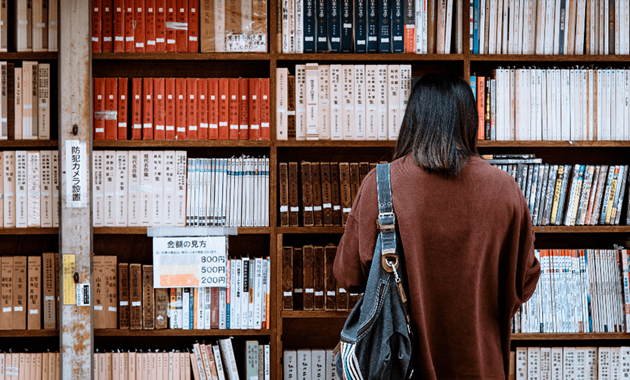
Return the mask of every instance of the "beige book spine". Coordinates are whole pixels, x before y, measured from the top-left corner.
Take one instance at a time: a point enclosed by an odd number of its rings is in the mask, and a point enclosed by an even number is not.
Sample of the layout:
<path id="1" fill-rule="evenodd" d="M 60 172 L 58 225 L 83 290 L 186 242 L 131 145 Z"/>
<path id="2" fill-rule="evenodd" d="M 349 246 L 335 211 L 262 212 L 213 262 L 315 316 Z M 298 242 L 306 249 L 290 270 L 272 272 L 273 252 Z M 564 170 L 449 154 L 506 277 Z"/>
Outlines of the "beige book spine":
<path id="1" fill-rule="evenodd" d="M 52 227 L 52 214 L 53 210 L 52 203 L 53 200 L 52 193 L 51 168 L 52 164 L 52 151 L 41 151 L 40 154 L 40 195 L 41 199 L 40 202 L 40 215 L 41 227 L 46 228 Z"/>
<path id="2" fill-rule="evenodd" d="M 38 65 L 38 103 L 37 101 L 38 109 L 38 140 L 50 140 L 50 64 L 43 63 Z"/>
<path id="3" fill-rule="evenodd" d="M 37 380 L 42 380 L 42 353 L 36 353 L 38 354 L 34 354 L 35 358 L 35 374 L 34 379 Z"/>
<path id="4" fill-rule="evenodd" d="M 44 43 L 44 37 L 46 33 L 47 16 L 47 12 L 44 12 L 44 2 L 47 0 L 31 0 L 32 8 L 32 22 L 31 26 L 32 34 L 32 52 L 47 52 L 48 39 Z M 43 18 L 46 17 L 46 20 Z"/>
<path id="5" fill-rule="evenodd" d="M 8 21 L 9 17 L 8 12 L 8 1 L 0 1 L 0 52 L 8 52 Z"/>
<path id="6" fill-rule="evenodd" d="M 13 295 L 12 289 L 13 285 L 13 267 L 14 257 L 2 257 L 0 262 L 1 266 L 1 288 L 0 293 L 1 297 L 0 302 L 0 330 L 11 330 L 13 325 L 12 319 L 13 301 L 12 299 Z"/>
<path id="7" fill-rule="evenodd" d="M 103 313 L 105 320 L 105 328 L 112 329 L 116 329 L 118 325 L 118 290 L 117 288 L 118 284 L 117 273 L 118 269 L 117 262 L 117 256 L 112 255 L 104 256 L 103 262 L 105 281 L 105 295 L 103 307 L 104 307 Z"/>
<path id="8" fill-rule="evenodd" d="M 39 84 L 39 66 L 38 62 L 34 62 L 31 66 L 32 73 L 31 76 L 31 86 L 30 91 L 32 110 L 32 125 L 33 135 L 34 139 L 38 139 L 39 114 L 38 111 L 38 104 L 39 90 L 38 92 Z M 30 94 L 25 92 L 25 95 L 27 96 Z"/>
<path id="9" fill-rule="evenodd" d="M 215 52 L 215 27 L 214 4 L 214 0 L 200 0 L 200 33 L 199 37 L 200 39 L 200 48 L 202 53 Z"/>
<path id="10" fill-rule="evenodd" d="M 26 329 L 27 287 L 27 256 L 14 256 L 13 259 L 13 301 L 12 330 L 22 330 Z"/>
<path id="11" fill-rule="evenodd" d="M 40 213 L 41 195 L 41 163 L 40 159 L 41 159 L 40 151 L 27 151 L 27 207 L 28 211 L 27 224 L 28 227 L 41 227 L 41 217 Z"/>
<path id="12" fill-rule="evenodd" d="M 14 4 L 15 15 L 13 19 L 14 23 L 13 34 L 14 44 L 18 52 L 28 52 L 32 51 L 32 32 L 31 28 L 32 18 L 32 14 L 31 9 L 27 7 L 28 0 L 16 0 Z"/>
<path id="13" fill-rule="evenodd" d="M 43 253 L 42 257 L 43 271 L 43 311 L 44 329 L 56 329 L 56 313 L 55 290 L 55 268 L 54 253 Z"/>
<path id="14" fill-rule="evenodd" d="M 49 0 L 48 7 L 48 52 L 58 52 L 58 0 Z"/>
<path id="15" fill-rule="evenodd" d="M 4 206 L 4 228 L 15 227 L 16 221 L 15 215 L 16 211 L 15 182 L 16 184 L 15 171 L 15 151 L 4 151 L 2 161 L 4 196 L 3 202 Z"/>
<path id="16" fill-rule="evenodd" d="M 37 63 L 24 61 L 22 68 L 22 139 L 37 139 L 37 126 L 33 127 L 33 109 L 34 105 L 32 101 L 32 77 L 33 67 Z"/>
<path id="17" fill-rule="evenodd" d="M 567 54 L 571 55 L 575 54 L 576 27 L 577 9 L 577 0 L 570 0 L 569 9 L 569 13 L 568 36 L 568 46 Z"/>
<path id="18" fill-rule="evenodd" d="M 40 256 L 30 256 L 28 259 L 28 301 L 27 328 L 30 330 L 37 330 L 41 329 L 41 264 L 42 264 Z"/>
<path id="19" fill-rule="evenodd" d="M 23 78 L 23 73 L 22 68 L 15 68 L 14 71 L 14 135 L 16 140 L 23 140 Z"/>
<path id="20" fill-rule="evenodd" d="M 50 380 L 49 377 L 50 372 L 49 371 L 49 353 L 42 353 L 41 370 L 41 380 Z"/>

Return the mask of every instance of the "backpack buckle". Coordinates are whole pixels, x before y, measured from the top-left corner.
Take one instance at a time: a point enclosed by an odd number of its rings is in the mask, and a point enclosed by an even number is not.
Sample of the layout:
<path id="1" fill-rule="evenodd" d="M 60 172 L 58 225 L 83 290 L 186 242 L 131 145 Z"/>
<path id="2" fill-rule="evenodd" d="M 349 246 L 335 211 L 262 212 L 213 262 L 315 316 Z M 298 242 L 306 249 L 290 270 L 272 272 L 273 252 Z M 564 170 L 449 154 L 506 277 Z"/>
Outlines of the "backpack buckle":
<path id="1" fill-rule="evenodd" d="M 384 253 L 381 257 L 381 263 L 384 270 L 389 273 L 393 273 L 394 271 L 398 269 L 399 264 L 398 257 L 395 253 L 393 254 L 388 254 Z"/>
<path id="2" fill-rule="evenodd" d="M 388 230 L 395 229 L 395 214 L 392 212 L 389 212 L 385 213 L 379 213 L 379 215 L 376 221 L 377 229 L 382 230 Z"/>

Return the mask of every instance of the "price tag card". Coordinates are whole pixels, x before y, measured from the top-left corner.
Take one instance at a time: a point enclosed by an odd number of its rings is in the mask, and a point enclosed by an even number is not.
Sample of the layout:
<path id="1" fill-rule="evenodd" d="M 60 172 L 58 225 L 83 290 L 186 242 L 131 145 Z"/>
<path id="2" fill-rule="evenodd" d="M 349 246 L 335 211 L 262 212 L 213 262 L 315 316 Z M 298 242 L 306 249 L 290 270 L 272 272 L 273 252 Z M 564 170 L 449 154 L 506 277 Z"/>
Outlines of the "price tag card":
<path id="1" fill-rule="evenodd" d="M 153 244 L 154 288 L 193 287 L 226 287 L 227 237 L 222 236 L 218 237 L 177 237 L 153 238 Z"/>

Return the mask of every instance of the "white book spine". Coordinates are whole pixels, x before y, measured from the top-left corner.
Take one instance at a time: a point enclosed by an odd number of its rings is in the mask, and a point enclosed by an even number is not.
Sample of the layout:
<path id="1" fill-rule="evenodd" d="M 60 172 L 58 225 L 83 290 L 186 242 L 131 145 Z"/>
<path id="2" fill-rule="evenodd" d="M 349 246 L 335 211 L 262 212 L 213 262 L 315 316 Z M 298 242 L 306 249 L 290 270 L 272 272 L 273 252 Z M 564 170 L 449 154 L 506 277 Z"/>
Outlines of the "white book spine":
<path id="1" fill-rule="evenodd" d="M 282 360 L 283 367 L 283 380 L 288 380 L 297 379 L 297 374 L 298 370 L 297 365 L 297 352 L 294 350 L 283 350 L 283 362 Z"/>
<path id="2" fill-rule="evenodd" d="M 366 140 L 366 100 L 365 65 L 355 65 L 354 71 L 355 93 L 354 101 L 355 105 L 355 115 L 354 130 L 355 140 Z"/>
<path id="3" fill-rule="evenodd" d="M 225 0 L 214 0 L 215 27 L 215 52 L 226 52 L 226 4 Z"/>
<path id="4" fill-rule="evenodd" d="M 213 344 L 212 348 L 214 356 L 218 379 L 221 380 L 227 380 L 225 379 L 233 380 L 226 376 L 228 369 L 227 367 L 228 363 L 225 358 L 225 354 L 222 355 L 222 349 L 219 348 L 219 345 Z M 218 343 L 221 344 L 221 339 Z"/>
<path id="5" fill-rule="evenodd" d="M 291 53 L 295 53 L 299 54 L 304 53 L 304 41 L 305 37 L 304 32 L 304 0 L 291 0 L 291 2 L 294 2 L 294 10 L 295 8 L 294 17 L 294 27 L 295 31 L 294 36 L 294 42 L 292 45 L 292 49 Z"/>
<path id="6" fill-rule="evenodd" d="M 152 218 L 153 226 L 160 226 L 164 224 L 164 151 L 153 151 L 153 178 L 152 185 L 153 189 Z"/>
<path id="7" fill-rule="evenodd" d="M 564 380 L 563 371 L 563 351 L 562 347 L 551 347 L 551 375 L 550 380 Z"/>
<path id="8" fill-rule="evenodd" d="M 306 140 L 306 65 L 296 65 L 295 86 L 295 120 L 296 140 Z"/>
<path id="9" fill-rule="evenodd" d="M 226 329 L 227 316 L 226 311 L 227 304 L 226 303 L 226 296 L 227 296 L 225 287 L 221 287 L 223 288 L 219 288 L 219 329 Z"/>
<path id="10" fill-rule="evenodd" d="M 177 215 L 175 190 L 176 184 L 176 151 L 165 151 L 164 156 L 164 226 L 174 226 L 176 223 L 176 219 Z"/>
<path id="11" fill-rule="evenodd" d="M 116 191 L 116 151 L 104 151 L 104 208 L 105 206 L 104 223 L 104 227 L 114 227 L 116 223 L 115 201 Z"/>
<path id="12" fill-rule="evenodd" d="M 312 380 L 312 371 L 311 366 L 312 368 L 312 354 L 310 349 L 297 349 L 297 375 L 296 380 Z"/>
<path id="13" fill-rule="evenodd" d="M 58 151 L 54 150 L 52 153 L 52 163 L 51 167 L 52 173 L 52 189 L 53 199 L 52 203 L 53 209 L 52 216 L 53 214 L 53 227 L 59 227 L 60 211 L 59 184 L 60 183 L 59 176 L 59 168 Z M 5 200 L 6 198 L 6 190 L 5 192 Z M 6 205 L 5 207 L 5 213 L 6 211 Z"/>
<path id="14" fill-rule="evenodd" d="M 242 305 L 241 307 L 242 291 L 242 261 L 239 259 L 235 259 L 233 263 L 235 269 L 234 278 L 235 286 L 231 289 L 234 294 L 234 301 L 231 306 L 233 307 L 231 328 L 235 329 L 239 329 L 241 325 L 241 313 Z"/>
<path id="15" fill-rule="evenodd" d="M 540 380 L 540 347 L 527 347 L 527 380 Z"/>
<path id="16" fill-rule="evenodd" d="M 92 158 L 93 156 L 93 169 L 92 173 L 93 181 L 93 211 L 92 209 L 93 223 L 94 227 L 104 227 L 104 168 L 104 151 L 93 151 Z"/>
<path id="17" fill-rule="evenodd" d="M 126 227 L 128 220 L 128 179 L 127 175 L 128 171 L 128 151 L 116 151 L 116 179 L 115 202 L 115 225 Z"/>
<path id="18" fill-rule="evenodd" d="M 287 113 L 288 91 L 288 68 L 277 68 L 276 99 L 276 126 L 277 140 L 288 140 L 288 117 Z"/>
<path id="19" fill-rule="evenodd" d="M 444 54 L 451 54 L 451 39 L 453 31 L 453 14 L 454 16 L 453 7 L 453 0 L 447 0 L 446 14 L 445 33 Z"/>
<path id="20" fill-rule="evenodd" d="M 485 54 L 486 51 L 485 46 L 486 43 L 485 38 L 485 28 L 489 27 L 485 23 L 486 2 L 491 0 L 479 0 L 479 19 L 478 28 L 479 34 L 478 32 L 479 38 L 479 54 Z"/>
<path id="21" fill-rule="evenodd" d="M 560 24 L 564 21 L 561 18 L 560 0 L 555 0 L 554 17 L 554 22 L 553 45 L 553 54 L 556 55 L 560 54 Z"/>
<path id="22" fill-rule="evenodd" d="M 187 151 L 175 151 L 176 163 L 176 184 L 175 195 L 176 199 L 175 208 L 175 225 L 182 227 L 186 225 L 186 180 L 187 158 Z"/>
<path id="23" fill-rule="evenodd" d="M 226 339 L 220 339 L 219 343 L 221 354 L 223 358 L 224 369 L 228 380 L 239 380 L 238 371 L 231 340 L 231 337 Z"/>
<path id="24" fill-rule="evenodd" d="M 183 288 L 182 291 L 182 329 L 187 330 L 191 329 L 190 322 L 190 301 L 191 303 L 190 294 L 191 296 L 190 290 L 193 288 Z"/>
<path id="25" fill-rule="evenodd" d="M 388 140 L 388 65 L 378 65 L 377 78 L 377 134 L 378 140 Z"/>
<path id="26" fill-rule="evenodd" d="M 38 140 L 50 140 L 50 64 L 44 63 L 39 63 L 38 68 Z"/>
<path id="27" fill-rule="evenodd" d="M 318 65 L 318 83 L 319 87 L 318 91 L 319 99 L 318 105 L 319 109 L 318 113 L 319 139 L 324 140 L 330 140 L 331 136 L 331 127 L 330 116 L 331 112 L 330 101 L 330 65 Z"/>
<path id="28" fill-rule="evenodd" d="M 152 210 L 153 204 L 153 180 L 154 174 L 153 155 L 153 151 L 141 151 L 141 203 L 140 226 L 153 226 L 153 214 Z M 106 196 L 106 203 L 107 201 L 107 194 Z"/>
<path id="29" fill-rule="evenodd" d="M 141 204 L 141 160 L 140 151 L 129 151 L 128 156 L 128 211 L 127 220 L 128 226 L 140 226 Z M 95 162 L 95 169 L 96 167 L 96 160 Z M 95 190 L 96 188 L 96 181 L 95 183 Z M 96 210 L 96 203 L 94 207 Z"/>
<path id="30" fill-rule="evenodd" d="M 27 225 L 29 227 L 41 227 L 40 207 L 41 209 L 40 202 L 41 185 L 40 170 L 40 151 L 28 151 L 27 154 L 27 207 L 28 212 Z"/>
<path id="31" fill-rule="evenodd" d="M 498 1 L 492 1 L 490 4 L 490 21 L 489 30 L 488 53 L 490 54 L 496 54 L 496 45 L 497 27 L 497 23 Z"/>
<path id="32" fill-rule="evenodd" d="M 516 380 L 528 380 L 527 361 L 528 357 L 527 348 L 523 347 L 517 347 L 516 350 L 515 366 L 515 370 Z"/>
<path id="33" fill-rule="evenodd" d="M 387 101 L 388 109 L 388 140 L 397 140 L 400 127 L 400 72 L 400 65 L 388 65 L 387 70 L 387 81 L 388 89 L 387 93 L 388 97 Z"/>
<path id="34" fill-rule="evenodd" d="M 503 28 L 506 23 L 504 23 L 504 19 L 503 14 L 504 10 L 504 0 L 499 0 L 498 5 L 496 17 L 497 23 L 496 29 L 495 50 L 495 54 L 501 54 L 502 52 Z"/>
<path id="35" fill-rule="evenodd" d="M 355 91 L 354 72 L 354 65 L 342 65 L 342 110 L 343 140 L 355 140 L 354 120 L 355 116 L 355 104 L 354 95 Z"/>
<path id="36" fill-rule="evenodd" d="M 378 106 L 377 101 L 378 97 L 377 86 L 377 81 L 378 65 L 366 65 L 366 140 L 378 140 L 378 117 L 377 108 Z"/>
<path id="37" fill-rule="evenodd" d="M 282 25 L 281 52 L 285 54 L 291 53 L 290 49 L 289 42 L 291 31 L 289 27 L 289 0 L 281 0 L 282 8 L 281 7 L 282 17 Z"/>
<path id="38" fill-rule="evenodd" d="M 331 140 L 343 140 L 342 107 L 343 98 L 342 97 L 342 86 L 341 65 L 330 65 L 330 120 Z"/>
<path id="39" fill-rule="evenodd" d="M 261 329 L 262 319 L 263 292 L 264 292 L 262 285 L 263 269 L 263 258 L 255 258 L 255 274 L 254 279 L 255 283 L 254 288 L 254 329 Z"/>
<path id="40" fill-rule="evenodd" d="M 404 118 L 412 88 L 412 65 L 400 65 L 400 104 L 399 114 L 400 114 L 399 120 L 401 121 L 399 123 L 402 127 L 402 122 Z"/>
<path id="41" fill-rule="evenodd" d="M 306 140 L 319 140 L 319 110 L 318 106 L 319 100 L 319 86 L 318 81 L 319 75 L 317 63 L 308 63 L 306 66 L 306 91 L 305 95 L 306 111 Z"/>

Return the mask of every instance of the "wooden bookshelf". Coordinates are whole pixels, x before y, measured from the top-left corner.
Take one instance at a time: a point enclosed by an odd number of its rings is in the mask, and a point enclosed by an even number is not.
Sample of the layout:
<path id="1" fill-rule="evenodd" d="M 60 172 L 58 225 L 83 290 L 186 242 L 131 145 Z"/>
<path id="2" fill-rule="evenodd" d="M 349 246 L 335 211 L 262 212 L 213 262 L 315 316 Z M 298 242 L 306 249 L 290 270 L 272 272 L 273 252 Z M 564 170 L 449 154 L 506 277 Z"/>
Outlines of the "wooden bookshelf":
<path id="1" fill-rule="evenodd" d="M 53 228 L 0 228 L 0 235 L 45 235 L 58 234 L 58 228 Z"/>
<path id="2" fill-rule="evenodd" d="M 177 336 L 200 337 L 215 337 L 238 336 L 246 336 L 250 337 L 263 336 L 270 336 L 272 331 L 268 329 L 256 330 L 244 330 L 222 329 L 198 330 L 165 329 L 161 330 L 131 330 L 109 329 L 94 329 L 94 337 L 141 337 L 145 338 L 150 337 L 170 337 Z"/>
<path id="3" fill-rule="evenodd" d="M 59 330 L 55 329 L 41 329 L 39 330 L 0 330 L 0 338 L 32 338 L 55 337 L 59 337 Z"/>
<path id="4" fill-rule="evenodd" d="M 52 149 L 58 148 L 59 142 L 56 140 L 0 140 L 0 150 L 8 148 L 54 148 Z"/>
<path id="5" fill-rule="evenodd" d="M 273 144 L 268 140 L 251 141 L 249 140 L 96 140 L 92 143 L 94 148 L 139 148 L 143 149 L 158 148 L 180 149 L 189 148 L 207 148 L 220 147 L 224 148 L 259 147 L 269 147 Z"/>
<path id="6" fill-rule="evenodd" d="M 0 52 L 0 60 L 6 61 L 19 60 L 36 60 L 40 61 L 45 60 L 58 60 L 58 52 Z"/>

